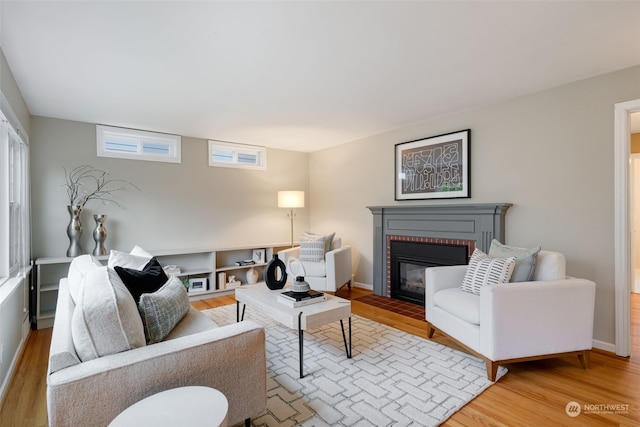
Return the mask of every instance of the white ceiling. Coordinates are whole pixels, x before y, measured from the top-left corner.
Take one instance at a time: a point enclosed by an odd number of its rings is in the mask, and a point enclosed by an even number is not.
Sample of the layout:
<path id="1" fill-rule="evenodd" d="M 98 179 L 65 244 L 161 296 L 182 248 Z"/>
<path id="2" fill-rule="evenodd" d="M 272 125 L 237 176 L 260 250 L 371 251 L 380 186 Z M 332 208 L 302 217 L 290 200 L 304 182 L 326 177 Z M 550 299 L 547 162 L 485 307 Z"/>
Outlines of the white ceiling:
<path id="1" fill-rule="evenodd" d="M 487 2 L 483 1 L 288 1 L 143 1 L 63 2 L 0 1 L 0 43 L 32 115 L 36 115 L 303 151 L 314 151 L 455 112 L 476 108 L 604 73 L 640 64 L 640 2 L 594 1 Z"/>

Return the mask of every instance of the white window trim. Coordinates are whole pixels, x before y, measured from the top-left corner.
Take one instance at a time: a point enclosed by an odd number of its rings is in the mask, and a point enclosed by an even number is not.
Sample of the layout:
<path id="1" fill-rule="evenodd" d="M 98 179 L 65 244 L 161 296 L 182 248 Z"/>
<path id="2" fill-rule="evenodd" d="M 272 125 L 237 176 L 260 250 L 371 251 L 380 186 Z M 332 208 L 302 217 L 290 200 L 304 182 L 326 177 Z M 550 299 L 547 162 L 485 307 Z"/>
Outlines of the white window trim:
<path id="1" fill-rule="evenodd" d="M 96 131 L 97 153 L 98 157 L 121 158 L 126 159 L 150 161 L 174 163 L 181 163 L 181 137 L 177 135 L 168 134 L 124 128 L 100 125 L 96 125 Z M 105 146 L 105 140 L 108 135 L 114 135 L 129 139 L 139 140 L 136 152 L 119 152 L 107 150 Z M 167 145 L 169 149 L 169 155 L 156 155 L 142 152 L 142 141 Z"/>
<path id="2" fill-rule="evenodd" d="M 210 167 L 216 167 L 237 168 L 259 170 L 267 170 L 267 152 L 266 147 L 213 140 L 208 140 L 208 163 Z M 231 151 L 233 154 L 233 160 L 229 162 L 218 162 L 213 159 L 213 153 L 215 148 Z M 248 164 L 238 162 L 238 154 L 256 154 L 258 158 L 258 164 Z"/>
<path id="3" fill-rule="evenodd" d="M 8 122 L 4 122 L 5 115 L 0 112 L 0 142 L 0 184 L 0 222 L 0 283 L 2 283 L 10 277 L 10 244 L 9 205 L 10 201 L 9 166 L 9 129 Z"/>
<path id="4" fill-rule="evenodd" d="M 30 232 L 29 157 L 28 136 L 19 130 L 15 129 L 8 117 L 14 117 L 13 112 L 4 101 L 4 96 L 0 93 L 1 102 L 0 115 L 0 149 L 2 153 L 0 165 L 0 174 L 2 178 L 0 188 L 0 248 L 0 285 L 7 284 L 7 279 L 24 277 L 30 266 Z M 16 203 L 19 208 L 17 217 L 11 214 L 11 203 Z M 18 154 L 17 158 L 10 155 L 17 147 L 13 144 L 17 144 Z M 15 119 L 13 123 L 20 123 Z M 17 175 L 14 168 L 18 168 Z M 16 174 L 10 176 L 10 172 Z M 10 224 L 12 218 L 14 223 Z"/>

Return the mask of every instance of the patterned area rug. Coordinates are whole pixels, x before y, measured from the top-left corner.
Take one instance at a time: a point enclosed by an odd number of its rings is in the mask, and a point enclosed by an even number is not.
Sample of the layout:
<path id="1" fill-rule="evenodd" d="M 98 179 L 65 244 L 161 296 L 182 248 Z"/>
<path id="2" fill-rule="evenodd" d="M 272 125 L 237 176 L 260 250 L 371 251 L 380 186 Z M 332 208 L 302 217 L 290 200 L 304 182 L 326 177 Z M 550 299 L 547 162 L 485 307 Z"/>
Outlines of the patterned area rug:
<path id="1" fill-rule="evenodd" d="M 353 358 L 347 360 L 339 321 L 305 332 L 304 337 L 304 378 L 299 378 L 298 336 L 296 331 L 283 326 L 247 307 L 245 317 L 263 325 L 266 331 L 267 387 L 267 413 L 251 421 L 257 426 L 437 426 L 492 384 L 486 377 L 484 361 L 430 341 L 356 315 L 352 316 Z M 236 322 L 236 305 L 228 306 L 202 311 L 220 326 Z M 499 367 L 498 379 L 507 372 L 505 367 Z M 348 334 L 348 321 L 344 329 Z"/>

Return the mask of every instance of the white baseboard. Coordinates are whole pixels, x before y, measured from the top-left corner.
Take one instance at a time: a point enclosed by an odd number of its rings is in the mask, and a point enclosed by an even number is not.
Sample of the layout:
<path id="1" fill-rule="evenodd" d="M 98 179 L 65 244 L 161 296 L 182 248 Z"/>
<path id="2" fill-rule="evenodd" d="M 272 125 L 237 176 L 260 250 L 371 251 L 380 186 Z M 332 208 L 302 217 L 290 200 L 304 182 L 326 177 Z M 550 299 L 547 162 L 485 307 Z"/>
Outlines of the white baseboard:
<path id="1" fill-rule="evenodd" d="M 370 290 L 372 291 L 373 290 L 373 286 L 369 284 L 362 283 L 353 281 L 352 284 L 353 287 L 355 287 Z"/>
<path id="2" fill-rule="evenodd" d="M 616 349 L 615 348 L 615 344 L 601 341 L 599 340 L 593 340 L 592 343 L 593 348 L 613 353 L 615 354 Z"/>
<path id="3" fill-rule="evenodd" d="M 16 351 L 13 356 L 11 363 L 8 369 L 7 374 L 4 380 L 0 386 L 0 406 L 4 405 L 4 401 L 11 382 L 16 373 L 16 369 L 20 358 L 22 354 L 25 349 L 28 338 L 28 334 L 23 337 Z M 30 334 L 30 327 L 29 332 Z"/>

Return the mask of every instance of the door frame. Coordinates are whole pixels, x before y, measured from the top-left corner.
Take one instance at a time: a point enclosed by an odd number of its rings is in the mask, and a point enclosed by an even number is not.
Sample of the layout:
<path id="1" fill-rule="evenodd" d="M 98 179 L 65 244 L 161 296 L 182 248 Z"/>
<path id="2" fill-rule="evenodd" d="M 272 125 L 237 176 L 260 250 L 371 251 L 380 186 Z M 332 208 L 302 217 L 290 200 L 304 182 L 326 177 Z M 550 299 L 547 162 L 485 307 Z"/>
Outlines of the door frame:
<path id="1" fill-rule="evenodd" d="M 630 281 L 629 287 L 631 293 L 636 292 L 635 286 L 636 280 L 636 269 L 640 268 L 640 264 L 636 264 L 638 257 L 640 257 L 640 242 L 636 241 L 640 238 L 640 228 L 636 229 L 640 224 L 640 218 L 637 217 L 640 215 L 640 153 L 630 153 L 629 157 L 630 171 L 629 203 L 630 211 L 629 225 L 630 229 Z"/>
<path id="2" fill-rule="evenodd" d="M 631 333 L 630 286 L 631 276 L 630 201 L 630 113 L 640 112 L 640 99 L 615 104 L 614 111 L 614 227 L 615 305 L 615 355 L 626 357 L 631 356 Z"/>

